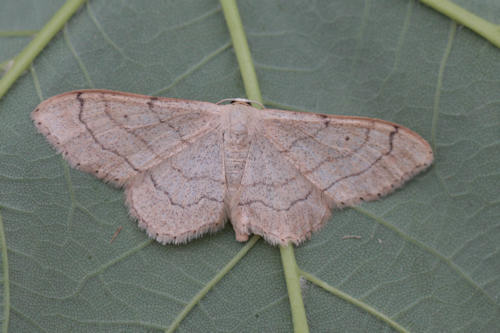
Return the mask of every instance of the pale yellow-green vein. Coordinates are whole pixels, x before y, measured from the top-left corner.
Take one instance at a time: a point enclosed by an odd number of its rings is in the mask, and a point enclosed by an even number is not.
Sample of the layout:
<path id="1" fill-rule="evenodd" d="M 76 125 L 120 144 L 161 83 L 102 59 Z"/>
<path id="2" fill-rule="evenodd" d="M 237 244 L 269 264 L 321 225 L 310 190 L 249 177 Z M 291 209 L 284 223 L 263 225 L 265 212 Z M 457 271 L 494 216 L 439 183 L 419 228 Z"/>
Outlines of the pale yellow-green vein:
<path id="1" fill-rule="evenodd" d="M 191 300 L 184 308 L 176 317 L 170 326 L 166 330 L 167 333 L 170 333 L 175 331 L 182 321 L 190 312 L 213 287 L 242 259 L 255 244 L 260 238 L 259 236 L 253 236 L 229 262 L 203 287 Z"/>
<path id="2" fill-rule="evenodd" d="M 456 31 L 456 23 L 452 22 L 449 31 L 447 44 L 440 62 L 440 64 L 434 97 L 433 106 L 433 111 L 431 133 L 431 145 L 433 149 L 435 155 L 437 155 L 436 146 L 436 142 L 437 128 L 439 116 L 439 107 L 440 101 L 441 91 L 443 84 L 444 73 L 449 55 L 450 55 Z"/>
<path id="3" fill-rule="evenodd" d="M 224 51 L 230 48 L 231 44 L 229 41 L 209 54 L 203 57 L 200 61 L 189 68 L 183 73 L 177 77 L 167 86 L 156 91 L 151 93 L 151 95 L 158 95 L 162 94 L 170 89 L 171 89 L 181 81 L 186 78 L 197 70 L 220 54 Z"/>
<path id="4" fill-rule="evenodd" d="M 79 56 L 72 43 L 68 32 L 68 29 L 66 27 L 63 29 L 63 33 L 64 39 L 68 47 L 73 55 L 79 66 L 90 88 L 94 88 L 94 84 L 92 81 L 88 71 L 80 56 Z"/>
<path id="5" fill-rule="evenodd" d="M 420 0 L 422 3 L 447 16 L 460 24 L 465 26 L 483 37 L 489 41 L 495 46 L 500 48 L 500 25 L 492 23 L 470 12 L 448 0 Z"/>
<path id="6" fill-rule="evenodd" d="M 68 0 L 55 14 L 43 28 L 37 33 L 35 37 L 15 58 L 12 66 L 0 80 L 0 98 L 3 96 L 22 73 L 27 70 L 36 57 L 52 39 L 55 35 L 64 25 L 86 0 Z"/>
<path id="7" fill-rule="evenodd" d="M 262 97 L 259 86 L 258 81 L 253 62 L 242 23 L 236 3 L 234 0 L 220 0 L 227 26 L 231 36 L 233 46 L 237 59 L 245 89 L 246 94 L 249 99 L 262 103 Z"/>
<path id="8" fill-rule="evenodd" d="M 304 271 L 300 271 L 300 274 L 309 281 L 318 286 L 338 297 L 358 307 L 373 316 L 386 323 L 394 329 L 400 332 L 405 333 L 410 332 L 386 315 L 366 303 L 361 301 L 338 289 L 330 285 L 324 281 L 309 273 Z"/>
<path id="9" fill-rule="evenodd" d="M 40 31 L 36 30 L 15 30 L 11 31 L 0 31 L 0 37 L 27 37 L 32 36 L 38 33 Z"/>
<path id="10" fill-rule="evenodd" d="M 7 246 L 4 227 L 2 216 L 0 210 L 0 236 L 2 264 L 3 296 L 3 313 L 2 332 L 8 332 L 10 313 L 10 284 L 9 267 L 7 250 Z"/>

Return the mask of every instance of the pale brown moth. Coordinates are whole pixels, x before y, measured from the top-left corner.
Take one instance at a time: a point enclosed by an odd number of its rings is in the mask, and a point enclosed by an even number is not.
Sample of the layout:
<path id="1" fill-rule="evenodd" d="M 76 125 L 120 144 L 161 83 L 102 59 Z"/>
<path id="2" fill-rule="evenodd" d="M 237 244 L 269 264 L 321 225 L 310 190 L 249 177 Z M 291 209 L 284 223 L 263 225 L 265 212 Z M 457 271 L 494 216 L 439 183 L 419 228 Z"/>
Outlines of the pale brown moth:
<path id="1" fill-rule="evenodd" d="M 332 209 L 355 205 L 361 201 L 375 200 L 391 192 L 432 163 L 434 154 L 428 143 L 416 133 L 400 125 L 377 119 L 267 109 L 259 110 L 241 101 L 226 105 L 179 99 L 154 97 L 103 90 L 82 90 L 57 95 L 42 102 L 31 114 L 36 127 L 72 166 L 125 189 L 126 201 L 132 215 L 149 236 L 163 243 L 184 243 L 205 233 L 222 228 L 227 220 L 231 221 L 238 241 L 246 241 L 251 234 L 259 234 L 270 243 L 284 245 L 290 242 L 297 244 L 307 239 L 329 219 Z"/>

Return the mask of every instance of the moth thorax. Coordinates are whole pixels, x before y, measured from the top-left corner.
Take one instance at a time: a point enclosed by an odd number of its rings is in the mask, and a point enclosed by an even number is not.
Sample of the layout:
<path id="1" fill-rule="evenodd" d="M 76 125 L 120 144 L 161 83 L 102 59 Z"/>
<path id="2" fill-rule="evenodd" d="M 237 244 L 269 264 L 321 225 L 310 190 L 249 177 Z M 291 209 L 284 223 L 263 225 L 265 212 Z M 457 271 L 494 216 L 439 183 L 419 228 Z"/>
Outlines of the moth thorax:
<path id="1" fill-rule="evenodd" d="M 241 181 L 247 158 L 250 143 L 248 123 L 244 117 L 233 117 L 231 123 L 225 134 L 225 142 L 224 146 L 225 156 L 225 163 L 226 179 L 228 186 L 230 192 L 238 187 Z"/>

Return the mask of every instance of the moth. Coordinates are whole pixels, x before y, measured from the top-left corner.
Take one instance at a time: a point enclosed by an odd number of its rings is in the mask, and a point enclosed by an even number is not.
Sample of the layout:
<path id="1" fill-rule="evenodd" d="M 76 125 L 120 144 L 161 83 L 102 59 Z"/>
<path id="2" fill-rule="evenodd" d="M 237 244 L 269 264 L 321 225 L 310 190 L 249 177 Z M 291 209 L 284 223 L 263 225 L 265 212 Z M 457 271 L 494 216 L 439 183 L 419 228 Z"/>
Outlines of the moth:
<path id="1" fill-rule="evenodd" d="M 72 166 L 119 187 L 124 187 L 130 213 L 149 236 L 162 243 L 184 243 L 205 233 L 219 230 L 230 219 L 238 241 L 246 241 L 251 234 L 258 234 L 271 244 L 300 243 L 307 239 L 330 218 L 332 210 L 379 198 L 393 191 L 433 162 L 433 153 L 429 144 L 416 133 L 400 125 L 378 119 L 255 108 L 241 100 L 225 105 L 190 100 L 154 97 L 106 90 L 80 90 L 57 95 L 42 102 L 32 113 L 35 126 Z"/>

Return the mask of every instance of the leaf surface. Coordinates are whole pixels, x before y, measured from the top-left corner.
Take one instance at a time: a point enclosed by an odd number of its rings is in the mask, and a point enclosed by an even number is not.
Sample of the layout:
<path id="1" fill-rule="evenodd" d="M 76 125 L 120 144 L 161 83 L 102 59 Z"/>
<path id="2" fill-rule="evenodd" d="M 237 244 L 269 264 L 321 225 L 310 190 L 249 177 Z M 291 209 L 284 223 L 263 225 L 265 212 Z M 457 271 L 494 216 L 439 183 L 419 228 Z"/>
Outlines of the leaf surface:
<path id="1" fill-rule="evenodd" d="M 275 2 L 246 0 L 238 3 L 267 107 L 380 118 L 402 124 L 421 134 L 435 147 L 436 161 L 432 168 L 383 200 L 336 212 L 325 228 L 295 251 L 299 268 L 387 316 L 409 331 L 500 331 L 500 217 L 498 185 L 500 181 L 500 50 L 436 12 L 414 1 L 298 1 Z M 215 102 L 226 97 L 243 97 L 244 90 L 224 19 L 217 1 L 148 2 L 92 1 L 82 8 L 36 60 L 31 71 L 23 75 L 0 102 L 0 215 L 6 241 L 7 262 L 3 258 L 1 313 L 10 312 L 9 325 L 10 332 L 160 332 L 166 330 L 184 308 L 241 249 L 229 224 L 223 231 L 180 246 L 162 246 L 150 240 L 128 216 L 121 190 L 115 189 L 86 174 L 71 169 L 35 129 L 28 115 L 41 100 L 62 92 L 84 88 L 101 88 Z M 181 323 L 178 332 L 289 332 L 293 327 L 278 249 L 260 241 L 219 281 Z M 311 331 L 389 331 L 392 327 L 366 310 L 306 280 L 302 291 Z M 10 0 L 0 14 L 1 31 L 39 29 L 61 5 L 63 1 L 29 2 Z M 0 63 L 14 56 L 27 41 L 26 37 L 1 37 L 0 42 Z M 490 20 L 500 16 L 500 6 L 493 2 L 469 1 L 466 8 Z M 111 244 L 111 238 L 119 226 L 123 228 Z M 359 235 L 361 239 L 341 239 L 347 235 Z M 5 284 L 10 285 L 6 299 Z"/>

